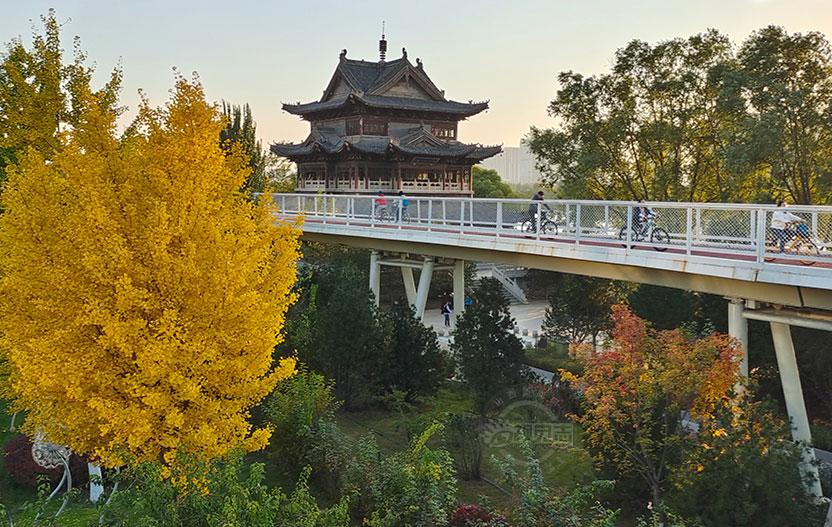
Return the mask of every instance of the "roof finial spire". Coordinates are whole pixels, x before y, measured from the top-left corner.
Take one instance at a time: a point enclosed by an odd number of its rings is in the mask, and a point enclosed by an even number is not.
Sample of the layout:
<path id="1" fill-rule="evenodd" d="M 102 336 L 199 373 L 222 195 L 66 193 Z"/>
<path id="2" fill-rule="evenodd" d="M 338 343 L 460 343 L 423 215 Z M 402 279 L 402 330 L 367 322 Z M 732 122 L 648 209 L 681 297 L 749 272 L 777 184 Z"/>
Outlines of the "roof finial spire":
<path id="1" fill-rule="evenodd" d="M 385 61 L 387 48 L 387 42 L 385 38 L 384 27 L 384 21 L 382 21 L 382 34 L 381 39 L 379 42 L 379 51 L 380 61 Z"/>

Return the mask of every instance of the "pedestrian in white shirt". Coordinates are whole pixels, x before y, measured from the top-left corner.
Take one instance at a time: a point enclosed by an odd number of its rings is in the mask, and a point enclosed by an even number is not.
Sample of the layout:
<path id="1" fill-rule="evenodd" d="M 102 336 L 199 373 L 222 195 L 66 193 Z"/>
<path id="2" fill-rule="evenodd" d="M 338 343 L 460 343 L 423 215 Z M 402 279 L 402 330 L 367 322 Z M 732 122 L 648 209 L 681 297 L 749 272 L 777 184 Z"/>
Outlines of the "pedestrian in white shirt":
<path id="1" fill-rule="evenodd" d="M 790 239 L 797 232 L 793 229 L 789 228 L 789 224 L 793 222 L 799 223 L 805 221 L 801 217 L 784 210 L 787 206 L 786 201 L 780 200 L 777 204 L 778 209 L 772 215 L 770 225 L 771 230 L 779 242 L 779 252 L 783 253 L 786 240 Z"/>

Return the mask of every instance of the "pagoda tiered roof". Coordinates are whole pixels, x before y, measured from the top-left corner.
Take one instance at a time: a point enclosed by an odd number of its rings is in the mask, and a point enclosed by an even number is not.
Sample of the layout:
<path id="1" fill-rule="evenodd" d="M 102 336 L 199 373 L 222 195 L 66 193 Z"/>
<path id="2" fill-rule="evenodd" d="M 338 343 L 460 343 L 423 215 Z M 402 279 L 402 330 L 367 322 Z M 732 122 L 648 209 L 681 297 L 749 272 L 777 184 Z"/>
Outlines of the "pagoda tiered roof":
<path id="1" fill-rule="evenodd" d="M 462 159 L 475 163 L 502 152 L 502 146 L 485 146 L 477 144 L 468 144 L 457 141 L 438 140 L 422 126 L 410 130 L 404 135 L 399 137 L 368 135 L 359 135 L 340 137 L 332 129 L 320 127 L 316 129 L 301 144 L 275 144 L 270 147 L 273 153 L 292 159 L 299 159 L 315 154 L 333 155 L 348 152 L 359 152 L 365 154 L 394 157 L 398 155 L 411 156 Z"/>
<path id="2" fill-rule="evenodd" d="M 464 118 L 480 113 L 488 108 L 488 101 L 464 103 L 446 99 L 442 90 L 438 89 L 424 71 L 421 61 L 417 59 L 417 66 L 410 63 L 404 50 L 402 58 L 387 62 L 382 60 L 377 62 L 347 59 L 345 49 L 341 54 L 339 63 L 328 85 L 319 101 L 302 104 L 283 104 L 283 109 L 290 113 L 309 119 L 313 116 L 322 112 L 358 107 L 388 110 L 399 110 L 448 115 L 457 119 Z M 390 92 L 401 81 L 414 83 L 420 90 L 421 97 L 402 97 Z"/>

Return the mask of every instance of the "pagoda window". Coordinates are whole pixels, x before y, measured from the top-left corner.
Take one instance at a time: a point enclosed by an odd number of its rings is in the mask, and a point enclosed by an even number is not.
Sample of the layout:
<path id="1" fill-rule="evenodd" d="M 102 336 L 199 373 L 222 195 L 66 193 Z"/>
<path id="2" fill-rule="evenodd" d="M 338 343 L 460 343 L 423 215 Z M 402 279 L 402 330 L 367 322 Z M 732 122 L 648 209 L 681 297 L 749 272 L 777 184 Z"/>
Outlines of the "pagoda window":
<path id="1" fill-rule="evenodd" d="M 445 139 L 456 139 L 456 131 L 455 126 L 446 124 L 434 124 L 432 127 L 432 132 L 435 137 Z"/>
<path id="2" fill-rule="evenodd" d="M 346 135 L 350 136 L 353 135 L 360 135 L 360 119 L 351 119 L 346 121 Z"/>
<path id="3" fill-rule="evenodd" d="M 365 135 L 370 135 L 383 136 L 387 135 L 387 121 L 371 120 L 364 120 L 363 133 Z"/>

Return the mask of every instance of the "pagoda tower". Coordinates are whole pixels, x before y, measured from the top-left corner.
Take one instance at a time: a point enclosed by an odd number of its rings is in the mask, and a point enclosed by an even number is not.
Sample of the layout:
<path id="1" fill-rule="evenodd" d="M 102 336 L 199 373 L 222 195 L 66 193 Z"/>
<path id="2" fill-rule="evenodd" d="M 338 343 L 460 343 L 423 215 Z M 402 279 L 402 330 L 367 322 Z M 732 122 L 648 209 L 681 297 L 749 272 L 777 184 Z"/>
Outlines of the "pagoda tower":
<path id="1" fill-rule="evenodd" d="M 303 104 L 283 104 L 283 109 L 310 122 L 311 130 L 307 138 L 299 144 L 272 144 L 271 151 L 296 163 L 298 168 L 296 191 L 301 193 L 372 194 L 402 190 L 407 194 L 458 197 L 472 197 L 472 166 L 503 151 L 501 147 L 462 143 L 458 139 L 458 122 L 488 109 L 488 102 L 458 102 L 447 99 L 426 74 L 419 58 L 413 66 L 403 48 L 401 58 L 385 62 L 386 42 L 382 36 L 379 62 L 348 59 L 346 49 L 341 52 L 338 65 L 319 101 Z"/>

